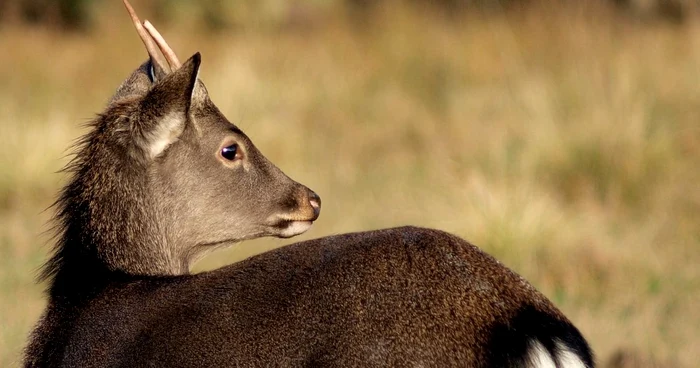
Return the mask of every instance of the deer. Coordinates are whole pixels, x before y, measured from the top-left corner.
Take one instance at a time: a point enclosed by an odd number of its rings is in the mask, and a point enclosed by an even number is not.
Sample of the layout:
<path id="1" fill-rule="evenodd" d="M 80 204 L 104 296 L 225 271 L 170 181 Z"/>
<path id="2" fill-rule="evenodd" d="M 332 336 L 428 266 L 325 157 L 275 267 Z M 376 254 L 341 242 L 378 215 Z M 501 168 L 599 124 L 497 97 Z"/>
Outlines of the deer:
<path id="1" fill-rule="evenodd" d="M 320 215 L 321 199 L 316 193 L 290 178 L 265 158 L 248 137 L 216 107 L 198 76 L 202 59 L 198 52 L 182 63 L 152 23 L 140 20 L 128 1 L 123 1 L 149 56 L 119 87 L 103 112 L 95 118 L 67 168 L 71 177 L 55 202 L 57 235 L 54 252 L 43 268 L 41 277 L 47 281 L 47 308 L 30 336 L 24 355 L 24 367 L 539 367 L 594 368 L 593 352 L 580 332 L 557 307 L 523 278 L 480 249 L 457 236 L 438 230 L 410 226 L 329 236 L 288 245 L 212 271 L 190 274 L 191 264 L 213 249 L 250 239 L 267 236 L 289 238 L 306 232 Z"/>

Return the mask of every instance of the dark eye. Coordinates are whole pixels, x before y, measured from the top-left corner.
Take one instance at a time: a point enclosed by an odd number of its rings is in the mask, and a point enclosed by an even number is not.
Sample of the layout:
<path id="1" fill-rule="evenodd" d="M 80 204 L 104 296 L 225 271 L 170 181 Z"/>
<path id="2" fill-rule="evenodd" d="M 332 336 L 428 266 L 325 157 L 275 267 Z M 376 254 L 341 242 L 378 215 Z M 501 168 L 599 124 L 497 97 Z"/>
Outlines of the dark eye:
<path id="1" fill-rule="evenodd" d="M 238 151 L 238 147 L 236 144 L 232 144 L 232 145 L 225 147 L 221 149 L 221 156 L 230 161 L 231 161 L 235 160 L 238 156 L 237 155 Z"/>

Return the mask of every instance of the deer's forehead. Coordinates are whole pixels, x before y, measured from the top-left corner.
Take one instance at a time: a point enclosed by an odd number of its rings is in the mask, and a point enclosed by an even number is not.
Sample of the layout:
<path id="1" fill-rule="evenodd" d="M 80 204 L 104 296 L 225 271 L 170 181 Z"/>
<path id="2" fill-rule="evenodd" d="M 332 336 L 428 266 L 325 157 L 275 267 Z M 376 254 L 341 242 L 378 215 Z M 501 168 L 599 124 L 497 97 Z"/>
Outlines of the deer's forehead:
<path id="1" fill-rule="evenodd" d="M 227 119 L 213 103 L 209 102 L 209 103 L 200 105 L 195 109 L 194 114 L 195 123 L 203 135 L 216 137 L 228 135 L 237 135 L 245 137 L 245 133 Z"/>

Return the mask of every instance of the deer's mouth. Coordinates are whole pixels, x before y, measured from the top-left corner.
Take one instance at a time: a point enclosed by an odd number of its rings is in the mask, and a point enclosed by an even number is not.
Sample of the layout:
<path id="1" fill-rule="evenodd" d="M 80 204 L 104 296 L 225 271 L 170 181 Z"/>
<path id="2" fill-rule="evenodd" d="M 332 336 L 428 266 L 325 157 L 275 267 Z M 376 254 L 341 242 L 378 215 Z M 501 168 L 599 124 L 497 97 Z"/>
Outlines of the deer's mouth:
<path id="1" fill-rule="evenodd" d="M 283 238 L 289 238 L 294 236 L 299 235 L 307 231 L 313 224 L 313 220 L 282 220 L 275 226 L 276 230 L 276 236 Z"/>
<path id="2" fill-rule="evenodd" d="M 287 238 L 302 234 L 308 230 L 319 217 L 321 202 L 319 197 L 313 192 L 306 188 L 308 198 L 305 197 L 304 205 L 299 205 L 293 212 L 279 213 L 273 215 L 268 218 L 268 223 L 272 224 L 274 235 L 281 238 Z"/>

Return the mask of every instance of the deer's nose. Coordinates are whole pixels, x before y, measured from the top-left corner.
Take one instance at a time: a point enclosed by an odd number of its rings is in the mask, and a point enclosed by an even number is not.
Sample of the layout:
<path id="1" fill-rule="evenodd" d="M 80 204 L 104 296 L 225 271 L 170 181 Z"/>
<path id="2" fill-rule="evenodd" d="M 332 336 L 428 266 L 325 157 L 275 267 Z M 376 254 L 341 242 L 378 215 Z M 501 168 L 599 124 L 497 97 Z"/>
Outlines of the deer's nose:
<path id="1" fill-rule="evenodd" d="M 310 190 L 308 190 L 308 197 L 309 203 L 312 208 L 314 212 L 314 217 L 312 221 L 315 221 L 318 217 L 320 213 L 321 205 L 321 200 L 319 196 L 314 192 Z"/>

